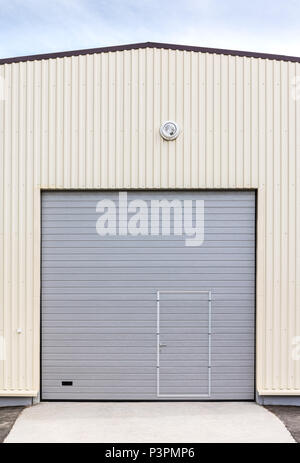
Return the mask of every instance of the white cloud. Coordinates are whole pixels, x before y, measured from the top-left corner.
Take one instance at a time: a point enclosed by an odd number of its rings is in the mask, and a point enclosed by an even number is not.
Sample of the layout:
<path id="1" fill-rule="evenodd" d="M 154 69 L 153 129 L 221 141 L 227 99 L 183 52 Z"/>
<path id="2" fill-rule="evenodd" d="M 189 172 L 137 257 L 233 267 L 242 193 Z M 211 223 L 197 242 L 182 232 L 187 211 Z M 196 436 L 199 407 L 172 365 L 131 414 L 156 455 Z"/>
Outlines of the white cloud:
<path id="1" fill-rule="evenodd" d="M 151 41 L 179 43 L 220 48 L 240 49 L 293 55 L 298 55 L 298 21 L 300 10 L 300 3 L 295 0 L 254 0 L 250 2 L 211 0 L 175 0 L 171 1 L 147 0 L 140 1 L 136 0 L 29 0 L 25 2 L 18 0 L 0 0 L 0 57 L 10 56 L 106 46 L 125 43 Z"/>

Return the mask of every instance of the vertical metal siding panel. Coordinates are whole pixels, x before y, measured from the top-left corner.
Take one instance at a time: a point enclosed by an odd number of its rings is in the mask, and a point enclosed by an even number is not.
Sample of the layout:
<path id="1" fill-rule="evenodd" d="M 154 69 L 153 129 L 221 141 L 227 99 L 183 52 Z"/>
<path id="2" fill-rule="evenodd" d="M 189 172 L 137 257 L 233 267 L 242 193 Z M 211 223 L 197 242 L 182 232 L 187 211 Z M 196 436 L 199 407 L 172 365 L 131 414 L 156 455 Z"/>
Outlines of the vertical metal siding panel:
<path id="1" fill-rule="evenodd" d="M 116 103 L 116 53 L 108 53 L 108 104 L 107 113 L 108 122 L 107 120 L 108 134 L 108 145 L 107 149 L 108 155 L 108 184 L 109 188 L 115 188 L 116 182 L 116 158 L 115 145 L 116 129 L 115 125 L 116 117 L 115 107 Z"/>
<path id="2" fill-rule="evenodd" d="M 213 118 L 213 154 L 212 152 L 213 160 L 213 187 L 218 189 L 221 185 L 221 55 L 213 55 Z"/>
<path id="3" fill-rule="evenodd" d="M 139 158 L 138 167 L 138 184 L 139 188 L 145 188 L 146 180 L 146 146 L 145 142 L 146 138 L 145 114 L 146 100 L 145 77 L 146 67 L 146 50 L 139 50 L 138 57 L 138 160 Z"/>
<path id="4" fill-rule="evenodd" d="M 243 88 L 244 93 L 243 102 L 243 165 L 243 188 L 250 188 L 251 184 L 251 62 L 249 58 L 243 58 L 243 79 L 244 77 Z"/>
<path id="5" fill-rule="evenodd" d="M 159 125 L 164 121 L 169 119 L 169 96 L 168 92 L 169 84 L 169 67 L 168 58 L 169 54 L 168 50 L 161 50 L 160 57 L 160 99 L 161 103 L 160 110 L 160 118 Z M 163 189 L 168 187 L 168 176 L 169 154 L 169 142 L 161 139 L 160 162 L 160 185 Z"/>
<path id="6" fill-rule="evenodd" d="M 138 50 L 131 50 L 131 99 L 130 103 L 131 109 L 131 131 L 130 136 L 131 140 L 130 167 L 130 184 L 132 188 L 138 188 L 138 177 L 139 163 L 138 146 L 139 148 L 138 139 L 138 77 Z"/>
<path id="7" fill-rule="evenodd" d="M 257 194 L 257 208 L 256 212 L 257 220 L 256 253 L 256 377 L 257 387 L 260 391 L 264 389 L 270 375 L 271 365 L 266 356 L 266 348 L 271 339 L 270 331 L 266 329 L 266 315 L 267 311 L 266 302 L 266 235 L 266 222 L 265 218 L 266 210 L 266 191 L 264 187 L 258 189 Z"/>
<path id="8" fill-rule="evenodd" d="M 19 159 L 20 137 L 20 115 L 19 111 L 20 83 L 20 73 L 19 71 L 20 63 L 13 64 L 12 77 L 12 142 L 11 146 L 12 166 L 12 173 L 11 180 L 12 184 L 11 209 L 11 236 L 11 272 L 10 276 L 11 284 L 11 328 L 10 351 L 12 365 L 11 366 L 11 379 L 10 384 L 13 389 L 18 381 L 18 337 L 17 332 L 18 314 L 19 294 L 18 290 L 19 272 L 19 257 L 18 253 L 19 245 Z"/>
<path id="9" fill-rule="evenodd" d="M 236 155 L 235 159 L 236 165 L 236 188 L 242 188 L 244 184 L 244 59 L 236 58 L 236 123 Z"/>
<path id="10" fill-rule="evenodd" d="M 39 391 L 40 365 L 40 242 L 41 238 L 40 233 L 40 215 L 41 211 L 40 204 L 40 190 L 36 188 L 34 191 L 34 199 L 33 203 L 34 213 L 34 226 L 33 241 L 34 245 L 33 258 L 33 279 L 34 283 L 33 288 L 33 317 L 32 348 L 33 368 L 31 373 L 32 379 L 33 390 Z M 37 183 L 37 178 L 35 178 L 35 183 Z"/>
<path id="11" fill-rule="evenodd" d="M 25 234 L 26 251 L 25 256 L 25 292 L 24 309 L 26 310 L 22 336 L 25 338 L 24 354 L 25 360 L 24 364 L 25 384 L 24 388 L 27 390 L 33 390 L 33 384 L 32 374 L 33 368 L 33 348 L 32 344 L 33 338 L 33 294 L 33 286 L 34 282 L 33 267 L 34 254 L 33 247 L 33 221 L 34 213 L 33 202 L 34 180 L 34 168 L 38 174 L 38 182 L 40 177 L 39 161 L 34 164 L 34 159 L 40 160 L 40 139 L 41 125 L 40 121 L 41 109 L 41 62 L 28 63 L 27 92 L 27 149 L 25 179 L 26 210 L 25 219 Z"/>
<path id="12" fill-rule="evenodd" d="M 100 188 L 101 184 L 101 178 L 100 174 L 101 164 L 100 139 L 100 127 L 101 95 L 101 56 L 97 54 L 93 54 L 93 58 L 94 61 L 93 70 L 94 100 L 93 101 L 93 159 L 94 160 L 93 167 L 93 184 L 95 188 Z"/>
<path id="13" fill-rule="evenodd" d="M 228 151 L 228 162 L 229 164 L 228 169 L 228 173 L 229 177 L 228 184 L 229 188 L 235 188 L 236 184 L 236 59 L 232 56 L 228 57 L 229 64 L 228 89 Z"/>
<path id="14" fill-rule="evenodd" d="M 19 145 L 18 154 L 19 158 L 18 173 L 18 179 L 19 183 L 18 192 L 19 197 L 18 200 L 18 247 L 17 251 L 18 255 L 18 267 L 19 271 L 17 291 L 18 313 L 16 325 L 22 331 L 17 335 L 16 344 L 17 342 L 16 362 L 18 370 L 16 381 L 16 385 L 18 389 L 25 389 L 25 359 L 24 326 L 26 307 L 25 303 L 26 299 L 25 290 L 25 272 L 26 246 L 23 244 L 26 243 L 26 224 L 25 220 L 26 214 L 26 191 L 25 187 L 26 171 L 26 163 L 28 156 L 27 146 L 29 134 L 27 128 L 31 119 L 30 115 L 31 107 L 30 101 L 27 100 L 27 85 L 31 85 L 32 81 L 32 76 L 29 72 L 32 68 L 32 63 L 20 63 L 19 76 Z"/>
<path id="15" fill-rule="evenodd" d="M 272 114 L 272 126 L 270 130 L 273 137 L 273 151 L 272 155 L 273 159 L 273 180 L 274 184 L 273 195 L 273 234 L 274 238 L 272 251 L 273 255 L 274 274 L 273 289 L 274 300 L 272 309 L 273 313 L 273 350 L 274 354 L 273 359 L 273 386 L 276 390 L 280 388 L 280 348 L 281 330 L 280 323 L 281 309 L 280 305 L 281 295 L 281 276 L 280 272 L 281 258 L 281 191 L 280 178 L 281 138 L 281 123 L 280 78 L 280 62 L 272 61 L 273 73 L 273 94 L 274 102 Z"/>
<path id="16" fill-rule="evenodd" d="M 199 90 L 199 73 L 198 54 L 193 52 L 191 55 L 191 89 L 190 93 L 191 115 L 191 188 L 197 188 L 199 184 L 199 161 L 198 163 L 199 155 Z"/>
<path id="17" fill-rule="evenodd" d="M 86 70 L 86 144 L 85 148 L 86 152 L 86 159 L 85 182 L 85 188 L 93 188 L 94 184 L 94 148 L 93 144 L 94 138 L 93 131 L 94 133 L 94 55 L 87 55 Z"/>
<path id="18" fill-rule="evenodd" d="M 190 73 L 191 65 L 191 54 L 185 51 L 183 53 L 184 58 L 183 69 L 183 117 L 184 121 L 183 128 L 183 168 L 184 188 L 191 188 L 191 122 L 190 106 L 191 102 L 191 80 L 191 71 Z"/>
<path id="19" fill-rule="evenodd" d="M 146 71 L 145 82 L 146 92 L 145 125 L 146 135 L 145 141 L 146 143 L 145 147 L 146 155 L 146 188 L 149 188 L 153 187 L 154 178 L 153 173 L 154 168 L 153 164 L 154 154 L 154 120 L 153 103 L 154 87 L 153 72 L 154 66 L 153 61 L 154 49 L 147 49 L 146 58 Z"/>
<path id="20" fill-rule="evenodd" d="M 169 74 L 168 87 L 168 118 L 172 120 L 176 120 L 176 51 L 170 50 L 168 52 L 168 70 Z M 169 188 L 174 188 L 176 184 L 176 154 L 177 142 L 173 143 L 168 143 L 168 184 Z"/>
<path id="21" fill-rule="evenodd" d="M 183 86 L 183 77 L 184 55 L 177 50 L 176 53 L 176 120 L 180 125 L 181 129 L 181 133 L 176 141 L 176 187 L 179 188 L 183 187 L 184 183 L 184 156 L 183 158 L 184 150 L 184 116 L 183 107 L 184 103 Z M 156 128 L 154 125 L 154 131 Z M 155 165 L 154 167 L 154 173 L 155 171 Z"/>
<path id="22" fill-rule="evenodd" d="M 32 299 L 31 304 L 31 313 L 28 319 L 30 344 L 27 346 L 31 348 L 30 364 L 33 365 L 28 375 L 30 379 L 29 385 L 32 391 L 39 392 L 40 366 L 40 276 L 41 270 L 40 251 L 41 233 L 40 220 L 41 216 L 40 203 L 40 187 L 41 181 L 40 158 L 41 132 L 34 134 L 34 145 L 35 143 L 32 171 L 33 181 L 31 185 L 33 187 L 30 193 L 31 203 L 31 208 L 28 208 L 28 219 L 30 238 L 29 258 L 31 261 L 29 278 L 32 278 L 32 286 L 30 289 Z M 34 130 L 38 130 L 40 124 L 36 120 L 41 113 L 41 96 L 40 92 L 41 72 L 39 62 L 35 63 L 37 69 L 37 73 L 36 77 L 37 83 L 34 106 L 35 110 L 35 120 Z"/>
<path id="23" fill-rule="evenodd" d="M 41 125 L 42 123 L 41 132 L 41 155 L 40 167 L 41 171 L 40 176 L 40 183 L 43 188 L 47 188 L 49 185 L 49 167 L 48 163 L 49 151 L 49 147 L 48 143 L 49 137 L 49 127 L 48 123 L 49 115 L 49 70 L 50 60 L 43 60 L 41 63 L 41 99 L 42 97 L 41 106 Z"/>
<path id="24" fill-rule="evenodd" d="M 270 376 L 271 362 L 267 361 L 266 356 L 267 344 L 270 339 L 270 333 L 266 326 L 266 314 L 267 310 L 266 295 L 266 242 L 267 238 L 266 231 L 266 134 L 266 61 L 259 59 L 258 62 L 258 112 L 257 116 L 258 122 L 258 185 L 259 183 L 257 202 L 257 273 L 256 277 L 257 287 L 257 308 L 256 312 L 257 332 L 257 385 L 260 391 L 266 387 L 266 378 Z"/>
<path id="25" fill-rule="evenodd" d="M 55 180 L 56 188 L 63 188 L 64 184 L 64 152 L 63 154 L 64 146 L 64 102 L 63 97 L 65 76 L 64 75 L 64 63 L 63 59 L 55 59 L 56 69 L 56 116 L 55 137 L 54 142 L 56 145 Z"/>
<path id="26" fill-rule="evenodd" d="M 64 77 L 63 82 L 63 93 L 62 97 L 63 103 L 63 128 L 63 150 L 61 154 L 62 160 L 63 169 L 62 186 L 65 188 L 71 188 L 71 114 L 72 110 L 71 85 L 71 59 L 63 58 L 63 73 Z"/>
<path id="27" fill-rule="evenodd" d="M 288 352 L 288 313 L 289 309 L 288 292 L 288 284 L 289 272 L 288 263 L 288 214 L 289 210 L 288 197 L 288 176 L 289 162 L 288 137 L 288 64 L 284 62 L 280 62 L 280 106 L 281 124 L 280 163 L 280 183 L 281 187 L 280 198 L 280 217 L 281 225 L 280 248 L 280 284 L 281 288 L 280 313 L 280 367 L 280 388 L 285 390 L 288 386 L 287 382 L 288 374 L 288 359 L 290 352 Z"/>
<path id="28" fill-rule="evenodd" d="M 214 123 L 214 91 L 213 87 L 214 65 L 214 60 L 212 54 L 206 54 L 206 96 L 207 100 L 206 109 L 207 110 L 206 117 L 206 137 L 207 141 L 206 146 L 206 188 L 214 188 L 214 175 L 213 177 L 214 169 L 214 161 L 213 157 L 214 143 L 214 135 L 213 131 Z"/>
<path id="29" fill-rule="evenodd" d="M 199 77 L 198 110 L 199 114 L 198 129 L 198 135 L 199 139 L 198 144 L 199 148 L 198 155 L 198 163 L 199 169 L 198 176 L 199 188 L 205 188 L 206 184 L 206 152 L 207 148 L 206 143 L 206 112 L 207 114 L 206 102 L 207 98 L 206 93 L 206 54 L 198 53 Z"/>
<path id="30" fill-rule="evenodd" d="M 131 55 L 129 51 L 124 53 L 124 80 L 123 87 L 124 85 L 123 113 L 124 127 L 123 150 L 123 161 L 124 171 L 123 176 L 124 188 L 130 188 L 131 172 L 131 108 Z M 103 157 L 102 145 L 101 147 L 101 157 Z"/>
<path id="31" fill-rule="evenodd" d="M 161 156 L 161 147 L 162 143 L 161 138 L 158 132 L 161 122 L 161 93 L 160 89 L 161 85 L 160 60 L 160 50 L 154 49 L 153 52 L 153 78 L 154 82 L 153 103 L 153 111 L 154 115 L 153 130 L 154 130 L 153 135 L 154 138 L 153 143 L 153 188 L 159 188 L 161 184 L 161 166 L 160 162 Z"/>
<path id="32" fill-rule="evenodd" d="M 79 168 L 78 164 L 79 162 L 79 97 L 78 99 L 79 91 L 79 84 L 78 57 L 71 57 L 71 84 L 72 88 L 71 93 L 71 152 L 71 188 L 78 188 L 79 184 L 79 180 L 78 176 Z"/>
<path id="33" fill-rule="evenodd" d="M 220 175 L 220 186 L 223 188 L 228 188 L 229 180 L 229 155 L 228 151 L 229 143 L 229 139 L 228 135 L 229 131 L 229 125 L 228 127 L 229 119 L 228 115 L 229 113 L 229 106 L 228 101 L 229 93 L 228 89 L 229 83 L 229 61 L 227 56 L 222 55 L 221 57 L 220 72 L 221 76 L 220 81 L 221 103 L 220 101 L 221 111 L 220 134 L 220 148 L 221 152 Z"/>
<path id="34" fill-rule="evenodd" d="M 85 188 L 86 180 L 86 119 L 87 115 L 86 94 L 86 85 L 87 87 L 86 77 L 87 55 L 84 56 L 79 56 L 79 64 L 78 68 L 79 80 L 78 88 L 79 92 L 78 99 L 78 111 L 79 115 L 78 134 L 78 146 L 79 151 L 78 170 L 79 168 L 78 177 L 78 188 Z"/>
<path id="35" fill-rule="evenodd" d="M 250 186 L 253 188 L 257 188 L 259 184 L 258 172 L 259 170 L 258 166 L 259 158 L 258 156 L 259 152 L 259 60 L 257 59 L 251 58 L 251 62 L 250 91 L 251 96 L 250 109 L 250 151 L 251 162 L 250 175 Z"/>
<path id="36" fill-rule="evenodd" d="M 287 387 L 293 390 L 293 386 L 298 387 L 297 383 L 296 366 L 297 362 L 293 358 L 292 354 L 293 344 L 293 340 L 297 333 L 296 297 L 296 253 L 295 251 L 297 247 L 296 222 L 297 209 L 296 206 L 296 117 L 296 103 L 294 95 L 293 83 L 296 77 L 296 64 L 288 63 L 287 86 L 287 91 L 288 119 L 287 123 L 288 133 L 287 147 L 289 159 L 288 172 L 288 254 L 287 258 L 288 266 L 288 303 L 287 307 L 289 308 L 287 326 L 288 333 L 287 340 L 288 359 L 287 372 Z"/>
<path id="37" fill-rule="evenodd" d="M 49 188 L 56 188 L 56 158 L 57 154 L 56 149 L 56 138 L 57 134 L 56 129 L 57 107 L 56 101 L 57 83 L 57 71 L 56 60 L 50 59 L 49 64 L 49 114 L 49 130 L 48 149 L 49 154 L 48 158 L 49 180 Z"/>
<path id="38" fill-rule="evenodd" d="M 267 60 L 266 63 L 265 101 L 266 107 L 266 200 L 266 231 L 265 242 L 266 264 L 266 298 L 265 302 L 266 308 L 266 384 L 266 389 L 272 389 L 274 382 L 274 372 L 275 352 L 273 348 L 274 333 L 273 318 L 274 313 L 273 309 L 274 305 L 274 272 L 273 255 L 274 243 L 273 203 L 274 199 L 273 194 L 273 181 L 274 177 L 273 172 L 273 119 L 273 62 Z"/>
<path id="39" fill-rule="evenodd" d="M 41 170 L 42 148 L 43 131 L 42 114 L 42 104 L 43 100 L 42 87 L 42 61 L 34 61 L 34 78 L 33 86 L 34 84 L 33 107 L 34 105 L 33 114 L 33 156 L 32 175 L 30 187 L 32 192 L 36 188 L 40 189 L 41 185 Z M 30 184 L 30 178 L 26 181 Z"/>
<path id="40" fill-rule="evenodd" d="M 123 109 L 123 102 L 124 94 L 123 83 L 124 77 L 123 73 L 124 69 L 124 62 L 123 64 L 124 56 L 122 52 L 116 52 L 116 68 L 115 72 L 116 76 L 116 86 L 115 119 L 115 125 L 116 129 L 115 134 L 116 139 L 115 142 L 116 172 L 116 188 L 123 188 L 123 172 L 124 168 L 123 161 L 123 144 L 122 146 L 124 130 Z M 94 155 L 99 156 L 98 151 L 99 149 L 97 145 L 94 150 Z M 97 115 L 98 110 L 95 109 L 95 118 Z"/>
<path id="41" fill-rule="evenodd" d="M 11 154 L 12 128 L 12 70 L 13 66 L 5 65 L 5 106 L 4 125 L 5 129 L 4 146 L 4 253 L 3 257 L 4 265 L 4 308 L 7 308 L 4 312 L 4 329 L 5 351 L 4 370 L 3 389 L 8 390 L 12 388 L 11 381 L 11 365 L 12 361 L 11 356 L 10 342 L 12 329 L 11 328 L 12 309 L 11 300 L 11 240 L 12 224 L 11 220 L 12 188 L 12 158 Z"/>
<path id="42" fill-rule="evenodd" d="M 27 360 L 28 371 L 26 372 L 27 390 L 32 391 L 39 391 L 40 335 L 40 238 L 40 205 L 41 165 L 42 128 L 43 124 L 41 120 L 43 100 L 44 96 L 42 92 L 42 62 L 38 61 L 34 63 L 34 84 L 33 107 L 33 152 L 31 158 L 28 159 L 28 178 L 26 176 L 28 196 L 28 201 L 26 212 L 28 237 L 28 253 L 26 254 L 27 264 L 27 277 L 30 282 L 27 288 L 28 300 L 30 307 L 26 318 L 27 324 L 26 341 L 26 348 L 28 353 Z"/>
<path id="43" fill-rule="evenodd" d="M 296 177 L 295 181 L 296 187 L 296 228 L 295 232 L 296 236 L 296 248 L 295 252 L 296 260 L 296 299 L 295 312 L 296 324 L 295 322 L 297 336 L 299 336 L 300 330 L 300 247 L 299 243 L 300 225 L 300 159 L 299 161 L 300 153 L 300 99 L 298 98 L 296 102 L 296 112 L 295 116 L 296 120 L 296 131 L 295 129 L 296 137 Z M 295 360 L 296 376 L 296 385 L 294 382 L 294 387 L 300 390 L 300 362 Z M 298 62 L 296 65 L 296 75 L 299 76 L 300 74 L 300 65 Z"/>
<path id="44" fill-rule="evenodd" d="M 25 143 L 25 150 L 26 154 L 23 167 L 24 170 L 22 182 L 24 183 L 24 195 L 22 208 L 24 208 L 23 227 L 24 228 L 21 247 L 24 253 L 23 262 L 24 273 L 22 277 L 21 287 L 24 286 L 23 293 L 20 298 L 21 302 L 20 307 L 21 312 L 19 326 L 22 331 L 20 336 L 21 342 L 20 362 L 21 366 L 20 379 L 20 388 L 24 390 L 32 390 L 32 382 L 29 378 L 28 372 L 32 370 L 32 358 L 28 354 L 28 346 L 32 341 L 31 310 L 32 312 L 32 293 L 29 292 L 32 284 L 32 274 L 29 269 L 30 256 L 30 252 L 32 248 L 32 241 L 28 227 L 28 219 L 32 219 L 33 213 L 32 203 L 33 175 L 33 157 L 34 105 L 35 65 L 34 61 L 29 63 L 23 63 L 26 67 L 26 93 L 25 120 L 25 125 L 24 129 L 26 138 Z"/>

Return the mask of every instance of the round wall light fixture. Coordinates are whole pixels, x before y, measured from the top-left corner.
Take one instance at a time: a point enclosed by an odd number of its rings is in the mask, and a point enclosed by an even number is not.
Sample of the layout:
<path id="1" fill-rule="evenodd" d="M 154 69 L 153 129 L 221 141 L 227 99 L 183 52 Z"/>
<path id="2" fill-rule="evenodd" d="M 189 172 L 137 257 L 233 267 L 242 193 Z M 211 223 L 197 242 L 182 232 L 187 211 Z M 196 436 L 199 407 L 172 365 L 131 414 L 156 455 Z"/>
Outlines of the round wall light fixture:
<path id="1" fill-rule="evenodd" d="M 160 134 L 162 137 L 163 138 L 168 141 L 175 140 L 178 136 L 180 131 L 179 127 L 177 123 L 173 121 L 166 121 L 161 125 L 160 130 Z"/>

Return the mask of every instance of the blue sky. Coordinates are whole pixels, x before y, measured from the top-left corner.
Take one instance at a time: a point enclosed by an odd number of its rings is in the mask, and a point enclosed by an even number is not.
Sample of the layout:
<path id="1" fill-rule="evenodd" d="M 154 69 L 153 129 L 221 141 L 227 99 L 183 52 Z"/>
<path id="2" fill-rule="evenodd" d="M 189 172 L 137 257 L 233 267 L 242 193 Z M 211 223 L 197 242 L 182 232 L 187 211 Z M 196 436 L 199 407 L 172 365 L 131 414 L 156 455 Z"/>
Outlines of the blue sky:
<path id="1" fill-rule="evenodd" d="M 300 56 L 300 0 L 294 0 L 222 0 L 139 0 L 0 0 L 0 57 L 5 57 L 79 49 L 138 42 L 152 41 L 193 45 L 209 47 L 256 51 Z"/>

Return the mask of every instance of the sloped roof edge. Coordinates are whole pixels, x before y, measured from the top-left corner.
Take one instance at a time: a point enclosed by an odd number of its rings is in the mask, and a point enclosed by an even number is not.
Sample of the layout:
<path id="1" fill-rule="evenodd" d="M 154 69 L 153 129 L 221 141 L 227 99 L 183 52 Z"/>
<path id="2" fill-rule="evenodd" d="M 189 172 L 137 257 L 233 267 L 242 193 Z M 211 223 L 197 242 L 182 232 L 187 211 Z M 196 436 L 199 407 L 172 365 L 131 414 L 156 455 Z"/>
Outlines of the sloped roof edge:
<path id="1" fill-rule="evenodd" d="M 209 48 L 193 46 L 173 44 L 150 42 L 139 43 L 113 46 L 107 47 L 95 48 L 51 53 L 15 57 L 0 59 L 0 65 L 7 64 L 29 61 L 42 60 L 76 56 L 92 54 L 114 52 L 118 51 L 131 50 L 150 48 L 175 50 L 188 51 L 235 56 L 243 57 L 258 58 L 294 62 L 300 62 L 300 57 L 253 52 L 213 48 Z"/>

